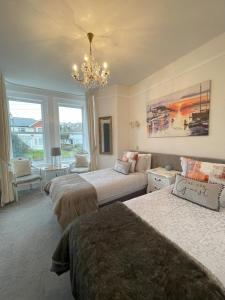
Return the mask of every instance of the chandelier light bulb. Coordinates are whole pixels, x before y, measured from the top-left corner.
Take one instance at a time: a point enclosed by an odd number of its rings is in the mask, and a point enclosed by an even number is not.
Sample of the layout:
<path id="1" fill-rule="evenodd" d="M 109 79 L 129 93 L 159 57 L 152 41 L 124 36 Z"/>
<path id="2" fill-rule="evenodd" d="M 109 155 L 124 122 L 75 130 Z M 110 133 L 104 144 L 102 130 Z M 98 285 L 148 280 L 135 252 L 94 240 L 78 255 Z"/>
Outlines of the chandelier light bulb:
<path id="1" fill-rule="evenodd" d="M 78 71 L 78 68 L 76 64 L 74 64 L 73 67 L 73 69 L 75 72 Z"/>
<path id="2" fill-rule="evenodd" d="M 88 56 L 86 54 L 84 57 L 84 61 L 88 62 L 86 61 L 88 61 Z"/>
<path id="3" fill-rule="evenodd" d="M 104 69 L 107 69 L 108 66 L 107 62 L 104 62 L 103 65 Z"/>

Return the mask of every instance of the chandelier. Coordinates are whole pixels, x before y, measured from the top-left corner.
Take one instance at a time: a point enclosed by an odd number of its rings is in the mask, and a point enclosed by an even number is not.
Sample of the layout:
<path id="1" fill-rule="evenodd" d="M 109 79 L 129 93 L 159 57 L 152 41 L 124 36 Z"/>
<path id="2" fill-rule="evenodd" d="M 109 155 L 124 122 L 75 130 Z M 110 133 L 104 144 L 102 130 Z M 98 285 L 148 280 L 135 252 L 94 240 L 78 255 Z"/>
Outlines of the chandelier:
<path id="1" fill-rule="evenodd" d="M 110 73 L 108 69 L 108 65 L 105 61 L 102 66 L 97 63 L 99 62 L 97 62 L 92 54 L 92 42 L 94 35 L 92 32 L 88 33 L 87 34 L 90 46 L 90 50 L 89 55 L 84 55 L 84 60 L 81 66 L 81 72 L 79 72 L 77 64 L 73 66 L 73 70 L 72 77 L 80 83 L 87 89 L 93 89 L 98 87 L 102 87 L 106 85 L 107 85 Z"/>

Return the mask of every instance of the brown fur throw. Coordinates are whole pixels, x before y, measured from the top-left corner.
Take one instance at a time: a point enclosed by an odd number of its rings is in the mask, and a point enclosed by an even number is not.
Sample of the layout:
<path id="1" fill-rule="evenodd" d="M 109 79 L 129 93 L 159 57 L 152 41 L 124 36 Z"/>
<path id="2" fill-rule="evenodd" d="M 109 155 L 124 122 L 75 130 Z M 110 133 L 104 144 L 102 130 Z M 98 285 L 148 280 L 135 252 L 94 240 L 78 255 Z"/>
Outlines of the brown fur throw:
<path id="1" fill-rule="evenodd" d="M 53 256 L 52 270 L 58 274 L 70 270 L 72 289 L 75 300 L 159 300 L 206 300 L 225 299 L 224 291 L 214 279 L 196 262 L 178 247 L 164 237 L 137 216 L 122 203 L 116 203 L 102 209 L 97 213 L 82 216 L 73 222 L 66 230 Z"/>

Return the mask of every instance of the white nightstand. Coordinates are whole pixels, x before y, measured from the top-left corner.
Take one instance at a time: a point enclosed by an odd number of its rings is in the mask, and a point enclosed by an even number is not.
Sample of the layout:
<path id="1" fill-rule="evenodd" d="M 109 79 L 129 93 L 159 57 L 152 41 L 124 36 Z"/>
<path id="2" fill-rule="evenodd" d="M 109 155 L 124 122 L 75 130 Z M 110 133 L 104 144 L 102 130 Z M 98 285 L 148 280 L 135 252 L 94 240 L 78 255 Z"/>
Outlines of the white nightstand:
<path id="1" fill-rule="evenodd" d="M 178 174 L 180 172 L 178 171 L 173 170 L 167 171 L 165 168 L 159 167 L 158 168 L 147 170 L 148 178 L 148 182 L 147 193 L 155 191 L 161 189 L 170 185 L 174 183 L 175 182 L 176 174 Z"/>

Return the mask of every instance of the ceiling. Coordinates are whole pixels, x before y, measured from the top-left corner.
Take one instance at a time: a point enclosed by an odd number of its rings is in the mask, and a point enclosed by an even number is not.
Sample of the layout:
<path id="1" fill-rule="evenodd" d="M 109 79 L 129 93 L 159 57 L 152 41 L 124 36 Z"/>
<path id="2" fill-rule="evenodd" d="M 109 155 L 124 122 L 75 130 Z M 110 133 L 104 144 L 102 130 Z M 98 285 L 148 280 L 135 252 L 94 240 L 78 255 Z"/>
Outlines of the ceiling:
<path id="1" fill-rule="evenodd" d="M 88 50 L 87 32 L 92 31 L 96 35 L 93 42 L 94 54 L 99 62 L 108 61 L 111 73 L 111 83 L 130 85 L 139 81 L 166 65 L 196 48 L 225 31 L 225 0 L 130 0 L 28 0 L 0 0 L 0 68 L 7 80 L 20 84 L 61 91 L 77 93 L 82 93 L 80 86 L 70 77 L 71 67 L 74 63 L 80 64 L 84 55 Z"/>

